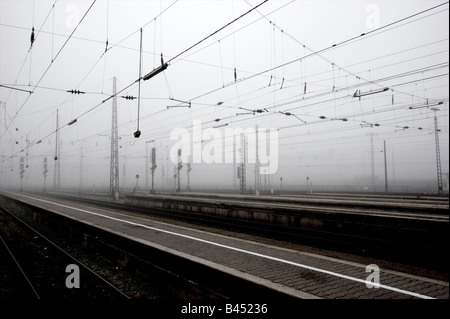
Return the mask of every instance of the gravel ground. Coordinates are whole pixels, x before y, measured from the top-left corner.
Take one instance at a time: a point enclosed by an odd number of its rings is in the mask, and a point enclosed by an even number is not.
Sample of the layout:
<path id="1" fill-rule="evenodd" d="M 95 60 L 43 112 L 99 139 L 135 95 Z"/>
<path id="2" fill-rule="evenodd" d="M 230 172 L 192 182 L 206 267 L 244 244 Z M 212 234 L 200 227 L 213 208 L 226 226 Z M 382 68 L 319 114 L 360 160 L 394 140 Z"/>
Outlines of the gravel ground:
<path id="1" fill-rule="evenodd" d="M 35 289 L 40 299 L 46 300 L 59 299 L 104 299 L 121 298 L 121 296 L 80 266 L 80 288 L 73 288 L 69 289 L 66 285 L 66 280 L 73 271 L 66 272 L 67 265 L 76 263 L 49 244 L 41 237 L 33 233 L 2 212 L 0 216 L 0 235 L 7 244 Z M 108 260 L 96 253 L 74 244 L 59 236 L 40 226 L 39 231 L 45 236 L 51 236 L 51 240 L 57 243 L 57 245 L 67 251 L 79 261 L 91 268 L 114 285 L 131 298 L 158 298 L 158 292 L 125 272 Z M 24 299 L 35 300 L 37 297 L 14 262 L 4 244 L 0 245 L 0 300 L 11 300 Z"/>

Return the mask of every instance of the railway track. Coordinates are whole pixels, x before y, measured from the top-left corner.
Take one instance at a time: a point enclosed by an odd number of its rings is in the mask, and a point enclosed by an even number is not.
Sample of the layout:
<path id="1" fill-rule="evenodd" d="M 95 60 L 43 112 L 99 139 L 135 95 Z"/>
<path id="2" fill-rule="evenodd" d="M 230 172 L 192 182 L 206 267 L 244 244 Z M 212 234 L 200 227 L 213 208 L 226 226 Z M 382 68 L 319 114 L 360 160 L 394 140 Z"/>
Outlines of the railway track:
<path id="1" fill-rule="evenodd" d="M 321 230 L 311 230 L 288 226 L 277 225 L 261 222 L 249 221 L 219 216 L 212 216 L 194 212 L 182 212 L 161 208 L 147 208 L 131 206 L 120 203 L 96 199 L 52 194 L 52 196 L 63 200 L 79 202 L 95 206 L 99 206 L 121 211 L 129 211 L 175 221 L 230 231 L 237 232 L 297 243 L 323 249 L 345 252 L 367 257 L 379 258 L 426 268 L 442 264 L 442 256 L 446 251 L 445 243 L 438 247 L 427 242 L 421 238 L 414 242 L 400 238 L 387 238 L 350 234 L 343 232 L 338 233 Z M 341 212 L 346 210 L 340 208 L 335 208 Z M 448 221 L 448 215 L 442 217 Z"/>
<path id="2" fill-rule="evenodd" d="M 221 231 L 224 229 L 236 232 L 245 233 L 243 236 L 249 242 L 249 238 L 255 238 L 247 235 L 259 234 L 258 236 L 283 238 L 291 242 L 299 241 L 301 245 L 306 246 L 304 234 L 298 234 L 295 229 L 291 229 L 292 233 L 288 234 L 285 232 L 292 227 L 280 228 L 275 232 L 273 225 L 264 225 L 264 223 L 243 223 L 242 220 L 223 218 L 218 219 L 213 216 L 207 216 L 182 210 L 178 211 L 172 211 L 169 209 L 158 209 L 138 207 L 132 207 L 117 202 L 109 201 L 105 199 L 101 200 L 94 198 L 77 198 L 74 196 L 66 196 L 50 194 L 36 194 L 31 196 L 23 195 L 15 196 L 18 206 L 8 204 L 4 207 L 21 207 L 19 202 L 25 201 L 25 206 L 30 205 L 27 210 L 18 209 L 21 218 L 34 222 L 39 222 L 39 227 L 49 221 L 53 220 L 51 229 L 58 229 L 63 230 L 60 226 L 64 225 L 65 218 L 59 219 L 59 216 L 54 218 L 51 212 L 59 212 L 64 216 L 71 218 L 82 219 L 86 219 L 89 225 L 93 223 L 97 225 L 103 225 L 103 221 L 110 220 L 114 220 L 119 222 L 115 231 L 127 233 L 137 231 L 136 235 L 142 233 L 141 227 L 148 229 L 150 233 L 145 232 L 148 240 L 153 243 L 157 244 L 170 245 L 166 247 L 175 248 L 171 245 L 180 240 L 177 239 L 172 243 L 170 238 L 166 238 L 160 237 L 167 233 L 174 234 L 170 224 L 176 224 L 181 225 L 183 229 L 186 229 L 188 237 L 193 236 L 187 228 L 198 228 L 206 232 L 200 232 L 206 234 L 218 232 L 221 235 L 226 235 L 240 238 L 239 234 Z M 408 273 L 420 276 L 431 273 L 441 279 L 447 268 L 437 269 L 427 268 L 420 265 L 416 264 L 417 260 L 406 260 L 402 265 L 389 263 L 396 260 L 389 259 L 389 254 L 415 258 L 418 254 L 413 249 L 418 247 L 412 243 L 408 248 L 408 243 L 399 243 L 412 251 L 407 253 L 405 250 L 399 251 L 398 247 L 393 247 L 398 244 L 389 241 L 372 241 L 374 251 L 384 245 L 386 250 L 381 258 L 377 258 L 375 263 L 383 268 L 390 269 L 408 269 Z M 126 251 L 137 256 L 153 256 L 158 262 L 157 266 L 159 270 L 165 269 L 178 277 L 189 278 L 188 283 L 197 282 L 188 276 L 183 277 L 185 269 L 192 269 L 184 265 L 175 269 L 171 267 L 182 263 L 167 261 L 160 264 L 164 259 L 159 255 L 159 250 L 153 251 L 149 253 L 140 252 L 138 248 L 133 248 L 126 243 L 122 247 L 117 240 L 104 236 L 103 232 L 97 234 L 95 229 L 90 231 L 81 226 L 77 231 L 81 234 L 85 234 L 89 237 L 104 243 L 117 243 L 119 250 Z M 366 257 L 373 257 L 368 259 L 356 257 L 356 254 L 350 257 L 355 259 L 348 259 L 358 263 L 364 260 L 363 264 L 371 263 L 376 257 L 369 244 L 362 241 L 366 240 L 369 241 L 373 239 L 361 237 L 360 240 L 352 239 L 351 236 L 338 238 L 342 241 L 338 244 L 331 238 L 326 238 L 327 234 L 325 231 L 320 233 L 311 233 L 312 247 L 317 247 L 316 239 L 322 240 L 324 244 L 327 248 L 334 245 L 336 253 L 331 252 L 330 256 L 341 256 L 345 260 L 350 255 L 339 254 L 347 249 L 357 247 L 368 249 L 367 254 L 359 254 Z M 210 249 L 198 248 L 191 248 L 190 245 L 187 249 L 187 253 L 191 254 L 194 250 L 193 256 L 201 256 Z M 85 246 L 90 247 L 101 253 L 105 252 L 102 245 L 93 247 L 92 243 Z M 157 223 L 162 221 L 166 224 L 164 227 L 155 226 L 154 222 Z M 199 278 L 205 278 L 205 271 L 199 271 Z M 216 231 L 202 226 L 208 226 L 221 229 Z M 210 240 L 208 234 L 198 242 L 206 240 Z M 91 219 L 92 215 L 97 215 L 102 218 L 96 219 Z M 41 218 L 36 215 L 41 216 L 38 210 L 43 210 Z M 116 260 L 116 257 L 107 256 L 112 260 Z M 339 237 L 339 234 L 330 234 L 330 236 L 335 236 Z M 160 274 L 151 278 L 161 278 Z M 436 256 L 443 260 L 442 254 Z M 167 280 L 164 279 L 161 283 L 166 284 Z M 250 239 L 257 242 L 261 239 Z M 438 270 L 439 273 L 430 271 L 431 270 Z M 84 238 L 77 236 L 79 241 Z M 196 288 L 203 287 L 200 283 Z M 79 225 L 75 220 L 73 225 Z M 184 247 L 178 251 L 184 252 Z M 151 218 L 143 217 L 144 214 Z M 268 227 L 268 232 L 263 228 Z M 274 242 L 270 241 L 263 240 L 263 242 Z M 201 226 L 199 227 L 193 226 L 193 224 Z M 150 264 L 155 261 L 149 260 Z M 221 241 L 219 247 L 224 243 Z M 192 275 L 191 270 L 187 272 Z M 168 219 L 180 222 L 173 222 Z M 130 224 L 132 227 L 125 227 Z M 326 256 L 329 252 L 324 252 Z M 221 236 L 222 240 L 226 237 Z M 79 212 L 85 212 L 80 215 Z M 134 227 L 140 227 L 136 230 Z M 185 237 L 185 234 L 179 237 Z M 231 259 L 227 258 L 226 262 Z M 324 265 L 320 264 L 319 268 Z M 168 290 L 172 291 L 173 287 Z M 218 255 L 213 252 L 213 255 Z M 208 292 L 210 288 L 208 285 Z"/>
<path id="3" fill-rule="evenodd" d="M 78 260 L 55 243 L 5 209 L 0 208 L 0 267 L 2 284 L 0 290 L 0 300 L 10 300 L 23 299 L 27 300 L 80 299 L 129 299 L 128 296 L 93 270 Z"/>
<path id="4" fill-rule="evenodd" d="M 324 194 L 288 196 L 250 196 L 210 194 L 192 193 L 180 193 L 175 195 L 179 198 L 194 198 L 198 200 L 219 201 L 241 203 L 255 204 L 271 206 L 275 208 L 292 207 L 320 211 L 352 213 L 367 214 L 394 214 L 412 217 L 421 215 L 426 218 L 444 219 L 448 217 L 449 202 L 447 197 L 426 197 L 412 196 L 408 197 L 400 196 L 381 196 L 376 197 L 375 195 L 365 197 L 353 195 L 324 195 Z M 165 196 L 173 197 L 173 194 L 161 194 Z"/>

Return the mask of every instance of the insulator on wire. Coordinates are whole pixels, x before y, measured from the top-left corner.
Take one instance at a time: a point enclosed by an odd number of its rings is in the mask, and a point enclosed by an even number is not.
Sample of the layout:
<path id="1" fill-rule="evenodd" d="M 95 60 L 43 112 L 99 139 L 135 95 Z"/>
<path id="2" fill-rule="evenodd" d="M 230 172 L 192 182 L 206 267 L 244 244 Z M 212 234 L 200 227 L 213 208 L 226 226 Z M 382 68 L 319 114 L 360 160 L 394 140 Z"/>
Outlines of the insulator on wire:
<path id="1" fill-rule="evenodd" d="M 69 90 L 66 92 L 73 94 L 85 94 L 85 92 L 78 90 Z"/>
<path id="2" fill-rule="evenodd" d="M 32 46 L 33 46 L 35 39 L 34 27 L 32 27 L 32 31 L 30 39 L 31 45 Z"/>

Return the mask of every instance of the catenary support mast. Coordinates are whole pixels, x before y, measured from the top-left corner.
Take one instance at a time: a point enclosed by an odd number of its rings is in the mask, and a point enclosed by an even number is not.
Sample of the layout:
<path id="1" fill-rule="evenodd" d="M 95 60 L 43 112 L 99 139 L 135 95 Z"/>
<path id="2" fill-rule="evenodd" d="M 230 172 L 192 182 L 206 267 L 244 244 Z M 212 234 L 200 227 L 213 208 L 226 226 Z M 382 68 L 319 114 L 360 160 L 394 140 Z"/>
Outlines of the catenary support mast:
<path id="1" fill-rule="evenodd" d="M 113 79 L 113 96 L 112 116 L 111 139 L 111 145 L 110 168 L 110 196 L 117 199 L 119 194 L 119 171 L 118 136 L 117 104 L 116 89 L 116 76 Z"/>

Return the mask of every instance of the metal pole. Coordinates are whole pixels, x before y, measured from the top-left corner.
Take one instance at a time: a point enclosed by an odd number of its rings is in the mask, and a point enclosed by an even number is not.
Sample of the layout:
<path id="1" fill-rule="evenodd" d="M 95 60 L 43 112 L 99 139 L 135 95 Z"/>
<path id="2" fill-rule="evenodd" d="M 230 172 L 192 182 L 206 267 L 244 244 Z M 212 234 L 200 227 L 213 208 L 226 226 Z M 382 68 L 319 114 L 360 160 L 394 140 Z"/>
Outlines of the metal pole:
<path id="1" fill-rule="evenodd" d="M 83 184 L 83 141 L 81 142 L 80 159 L 80 169 L 79 186 L 79 194 L 83 193 L 82 192 Z"/>
<path id="2" fill-rule="evenodd" d="M 147 190 L 149 187 L 149 178 L 148 180 L 149 170 L 148 166 L 149 160 L 148 144 L 148 140 L 146 143 L 146 154 L 145 158 L 146 162 L 145 165 L 145 189 Z"/>
<path id="3" fill-rule="evenodd" d="M 118 125 L 117 108 L 116 85 L 116 77 L 113 77 L 113 93 L 112 116 L 111 135 L 110 139 L 111 139 L 110 167 L 110 193 L 109 195 L 113 198 L 118 199 L 119 191 L 119 158 L 118 135 Z M 123 173 L 125 178 L 125 168 Z"/>
<path id="4" fill-rule="evenodd" d="M 187 163 L 187 191 L 191 191 L 190 184 L 190 171 L 192 170 L 191 165 L 192 158 L 190 156 L 190 161 L 191 162 Z"/>
<path id="5" fill-rule="evenodd" d="M 140 108 L 140 99 L 141 87 L 141 83 L 142 75 L 141 77 L 142 69 L 142 27 L 140 30 L 140 50 L 139 69 L 139 73 L 138 92 L 138 109 L 137 126 L 137 130 L 135 134 L 135 137 L 139 137 L 140 135 L 139 126 Z"/>
<path id="6" fill-rule="evenodd" d="M 386 194 L 388 191 L 388 187 L 387 170 L 387 163 L 386 156 L 387 158 L 386 149 L 386 142 L 384 139 L 384 158 L 385 174 L 385 190 Z"/>
<path id="7" fill-rule="evenodd" d="M 55 162 L 54 171 L 54 180 L 53 184 L 54 190 L 59 190 L 60 188 L 60 143 L 59 122 L 59 116 L 58 112 L 59 110 L 57 108 L 56 117 L 56 135 L 55 150 L 55 154 L 54 158 Z"/>
<path id="8" fill-rule="evenodd" d="M 256 151 L 255 174 L 255 194 L 256 196 L 259 194 L 260 184 L 260 172 L 259 153 L 259 146 L 258 131 L 259 129 L 257 124 L 256 127 L 255 131 L 256 137 Z"/>
<path id="9" fill-rule="evenodd" d="M 44 186 L 43 191 L 46 192 L 46 179 L 48 170 L 47 169 L 47 158 L 44 158 L 44 172 L 43 170 L 44 178 Z"/>
<path id="10" fill-rule="evenodd" d="M 309 176 L 307 176 L 306 179 L 306 186 L 305 193 L 307 194 L 308 193 L 309 181 Z"/>
<path id="11" fill-rule="evenodd" d="M 178 165 L 176 169 L 177 169 L 178 184 L 176 192 L 181 192 L 180 172 L 183 166 L 182 164 L 182 160 L 181 158 L 182 154 L 182 150 L 180 148 L 178 151 Z"/>
<path id="12" fill-rule="evenodd" d="M 154 187 L 154 170 L 152 170 L 152 186 L 151 193 L 153 194 L 155 192 Z"/>
<path id="13" fill-rule="evenodd" d="M 152 174 L 152 187 L 151 192 L 152 194 L 155 193 L 154 184 L 154 177 L 156 166 L 157 168 L 156 161 L 156 149 L 154 146 L 152 149 L 152 168 L 151 166 Z"/>
<path id="14" fill-rule="evenodd" d="M 374 148 L 373 133 L 370 133 L 371 141 L 371 177 L 372 187 L 376 188 L 375 187 L 375 173 L 374 156 Z"/>

